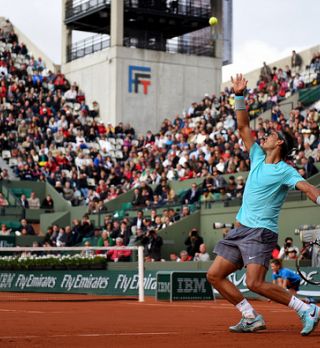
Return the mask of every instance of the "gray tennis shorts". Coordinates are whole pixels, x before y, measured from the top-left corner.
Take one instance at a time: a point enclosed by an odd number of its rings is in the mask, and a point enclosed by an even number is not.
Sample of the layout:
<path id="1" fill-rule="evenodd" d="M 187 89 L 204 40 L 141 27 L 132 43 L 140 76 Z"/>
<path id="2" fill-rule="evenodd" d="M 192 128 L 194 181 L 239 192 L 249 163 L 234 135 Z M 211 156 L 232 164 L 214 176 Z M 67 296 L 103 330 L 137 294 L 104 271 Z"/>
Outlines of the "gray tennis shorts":
<path id="1" fill-rule="evenodd" d="M 240 269 L 248 264 L 259 264 L 264 265 L 268 270 L 273 249 L 277 246 L 278 235 L 270 230 L 265 228 L 251 228 L 241 225 L 240 226 L 229 231 L 225 239 L 219 241 L 214 250 L 214 253 L 228 260 L 234 264 L 239 266 Z"/>

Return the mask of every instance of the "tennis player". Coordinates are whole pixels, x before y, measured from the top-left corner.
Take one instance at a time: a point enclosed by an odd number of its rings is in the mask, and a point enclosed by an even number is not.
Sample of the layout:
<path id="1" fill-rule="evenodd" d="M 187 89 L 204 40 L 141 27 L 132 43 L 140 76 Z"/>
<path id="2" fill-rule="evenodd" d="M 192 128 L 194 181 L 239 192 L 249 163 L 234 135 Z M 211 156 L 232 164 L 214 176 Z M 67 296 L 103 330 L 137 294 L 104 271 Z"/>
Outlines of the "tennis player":
<path id="1" fill-rule="evenodd" d="M 303 323 L 302 335 L 309 335 L 316 327 L 319 320 L 319 307 L 305 303 L 278 285 L 266 282 L 265 277 L 268 269 L 272 251 L 277 246 L 278 232 L 278 219 L 280 210 L 289 189 L 297 189 L 305 193 L 314 202 L 320 206 L 320 190 L 306 182 L 295 169 L 284 161 L 292 149 L 294 144 L 293 138 L 288 133 L 272 130 L 259 146 L 254 140 L 249 124 L 249 119 L 243 95 L 247 85 L 245 78 L 241 74 L 231 79 L 235 95 L 235 107 L 239 133 L 250 155 L 251 169 L 245 187 L 242 205 L 237 215 L 238 227 L 230 231 L 225 238 L 217 244 L 214 251 L 217 255 L 208 272 L 208 279 L 221 295 L 234 305 L 242 314 L 242 318 L 237 325 L 229 327 L 230 331 L 240 333 L 267 329 L 262 315 L 258 314 L 233 283 L 228 280 L 227 276 L 244 266 L 246 267 L 246 284 L 250 290 L 274 301 L 290 307 L 297 312 Z"/>

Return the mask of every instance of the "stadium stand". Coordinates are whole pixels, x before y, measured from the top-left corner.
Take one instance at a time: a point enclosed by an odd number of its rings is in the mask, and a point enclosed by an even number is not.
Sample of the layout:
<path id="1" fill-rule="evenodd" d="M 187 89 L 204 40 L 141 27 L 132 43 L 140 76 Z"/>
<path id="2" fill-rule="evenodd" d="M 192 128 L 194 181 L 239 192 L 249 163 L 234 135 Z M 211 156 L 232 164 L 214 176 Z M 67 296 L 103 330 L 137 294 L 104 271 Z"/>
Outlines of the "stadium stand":
<path id="1" fill-rule="evenodd" d="M 218 95 L 205 95 L 201 101 L 192 103 L 182 115 L 164 119 L 158 132 L 154 134 L 150 131 L 144 136 L 137 134 L 131 126 L 120 123 L 115 126 L 101 122 L 98 102 L 87 105 L 85 96 L 76 82 L 71 83 L 59 72 L 49 71 L 41 57 L 36 58 L 18 38 L 10 22 L 4 21 L 0 30 L 0 154 L 7 167 L 0 170 L 0 178 L 4 182 L 9 179 L 8 170 L 12 170 L 17 179 L 49 183 L 71 206 L 85 206 L 88 214 L 104 213 L 122 194 L 130 193 L 127 200 L 100 225 L 95 227 L 87 214 L 80 221 L 74 220 L 72 226 L 53 225 L 45 234 L 44 245 L 73 245 L 94 238 L 98 240 L 103 229 L 107 230 L 114 241 L 120 235 L 126 235 L 125 244 L 130 243 L 132 220 L 139 208 L 148 212 L 141 225 L 143 230 L 166 228 L 184 216 L 183 211 L 193 212 L 202 204 L 209 204 L 214 201 L 240 202 L 245 183 L 244 178 L 240 173 L 248 171 L 250 165 L 248 154 L 238 136 L 234 108 L 234 94 L 227 88 Z M 291 158 L 291 162 L 306 179 L 319 172 L 315 164 L 320 161 L 319 126 L 319 107 L 309 95 L 312 104 L 300 103 L 290 111 L 289 118 L 282 112 L 280 103 L 304 88 L 318 88 L 320 72 L 320 54 L 316 53 L 306 68 L 294 73 L 290 67 L 270 67 L 264 64 L 256 88 L 248 90 L 246 101 L 250 117 L 257 120 L 254 135 L 258 142 L 272 129 L 285 129 L 294 133 L 297 140 L 297 147 Z M 19 208 L 22 195 L 29 199 L 32 193 L 31 188 L 17 187 L 10 189 Z M 174 181 L 188 181 L 188 186 L 176 191 Z M 11 230 L 22 228 L 1 219 L 1 223 Z M 259 116 L 269 110 L 272 119 L 264 119 Z M 46 197 L 42 193 L 40 203 Z M 8 192 L 4 199 L 8 199 Z"/>

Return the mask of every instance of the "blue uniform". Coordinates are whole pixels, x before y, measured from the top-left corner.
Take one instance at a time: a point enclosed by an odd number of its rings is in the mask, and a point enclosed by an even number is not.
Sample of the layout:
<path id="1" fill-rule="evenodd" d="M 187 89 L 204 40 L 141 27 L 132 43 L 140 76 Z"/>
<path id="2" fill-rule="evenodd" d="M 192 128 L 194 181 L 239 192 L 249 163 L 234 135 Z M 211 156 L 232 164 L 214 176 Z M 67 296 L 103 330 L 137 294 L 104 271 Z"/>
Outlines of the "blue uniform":
<path id="1" fill-rule="evenodd" d="M 301 279 L 300 276 L 291 270 L 286 268 L 280 268 L 279 271 L 272 274 L 272 279 L 275 280 L 279 279 L 280 278 L 286 280 L 288 280 L 289 284 L 288 283 L 288 288 L 293 288 L 297 290 L 299 290 L 299 287 Z"/>
<path id="2" fill-rule="evenodd" d="M 300 181 L 304 181 L 301 175 L 292 167 L 283 161 L 273 164 L 265 164 L 266 155 L 261 147 L 255 142 L 250 150 L 250 154 L 251 166 L 249 175 L 246 182 L 242 205 L 237 215 L 237 220 L 243 225 L 252 228 L 266 228 L 274 232 L 278 233 L 278 221 L 280 210 L 286 198 L 289 189 L 295 189 L 296 184 Z"/>

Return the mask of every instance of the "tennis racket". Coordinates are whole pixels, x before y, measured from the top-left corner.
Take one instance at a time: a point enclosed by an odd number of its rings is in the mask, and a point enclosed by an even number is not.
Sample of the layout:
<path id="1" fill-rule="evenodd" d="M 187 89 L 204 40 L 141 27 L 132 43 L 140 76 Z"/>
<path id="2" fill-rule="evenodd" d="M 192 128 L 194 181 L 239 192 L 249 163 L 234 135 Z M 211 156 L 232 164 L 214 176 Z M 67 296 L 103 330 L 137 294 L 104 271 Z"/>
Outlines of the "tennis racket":
<path id="1" fill-rule="evenodd" d="M 312 278 L 308 277 L 308 275 L 304 272 L 301 269 L 305 256 L 312 258 L 312 261 L 317 260 L 320 254 L 320 238 L 316 238 L 315 240 L 308 242 L 306 242 L 300 253 L 300 255 L 296 260 L 296 268 L 298 273 L 303 280 L 310 284 L 315 285 L 320 285 L 320 272 L 314 273 L 313 271 L 312 276 Z"/>

